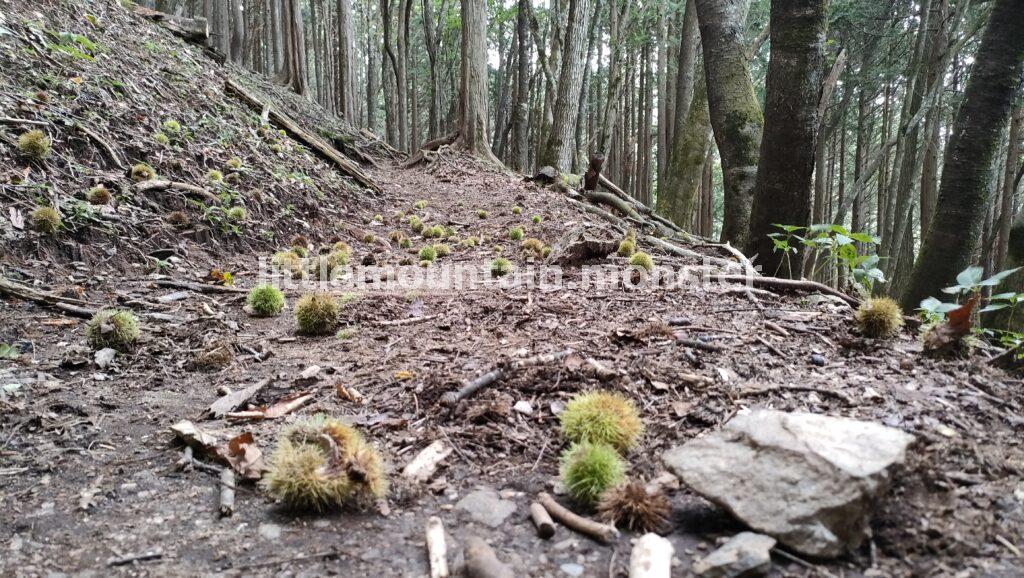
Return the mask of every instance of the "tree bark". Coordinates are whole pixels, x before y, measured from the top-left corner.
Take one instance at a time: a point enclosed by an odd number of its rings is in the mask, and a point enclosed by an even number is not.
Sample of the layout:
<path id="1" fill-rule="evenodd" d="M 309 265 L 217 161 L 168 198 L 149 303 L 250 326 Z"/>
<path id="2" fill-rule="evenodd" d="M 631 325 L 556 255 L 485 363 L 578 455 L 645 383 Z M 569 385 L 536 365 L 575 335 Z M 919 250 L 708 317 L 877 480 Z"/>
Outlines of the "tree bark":
<path id="1" fill-rule="evenodd" d="M 512 169 L 528 172 L 528 111 L 529 103 L 530 49 L 529 26 L 530 0 L 518 0 L 516 31 L 518 46 L 516 89 L 516 95 L 512 113 L 513 134 L 512 159 Z"/>
<path id="2" fill-rule="evenodd" d="M 461 68 L 459 114 L 459 139 L 457 143 L 466 150 L 496 164 L 501 165 L 490 149 L 487 131 L 488 125 L 487 112 L 488 90 L 487 81 L 486 8 L 485 0 L 461 0 L 462 17 L 461 22 Z"/>
<path id="3" fill-rule="evenodd" d="M 695 0 L 704 55 L 710 117 L 722 162 L 724 186 L 724 216 L 722 239 L 736 246 L 745 246 L 750 229 L 750 209 L 755 183 L 764 119 L 751 82 L 743 37 L 749 0 Z"/>
<path id="4" fill-rule="evenodd" d="M 340 115 L 354 126 L 358 125 L 355 92 L 355 65 L 353 41 L 351 0 L 337 0 L 336 9 L 337 31 L 338 35 L 337 70 L 337 109 Z"/>
<path id="5" fill-rule="evenodd" d="M 787 258 L 785 254 L 774 251 L 772 240 L 768 235 L 778 231 L 773 224 L 804 225 L 809 222 L 812 196 L 812 178 L 818 122 L 818 108 L 821 95 L 824 65 L 824 43 L 827 26 L 828 0 L 789 0 L 772 3 L 770 19 L 771 53 L 766 84 L 764 137 L 761 144 L 759 165 L 751 213 L 751 225 L 747 254 L 757 256 L 765 271 L 780 271 L 776 275 L 799 279 L 802 275 L 802 256 L 800 252 Z"/>
<path id="6" fill-rule="evenodd" d="M 307 96 L 309 92 L 307 59 L 300 6 L 300 0 L 281 0 L 281 14 L 282 18 L 281 31 L 283 36 L 284 64 L 282 79 L 283 83 L 299 95 Z"/>
<path id="7" fill-rule="evenodd" d="M 1016 176 L 1021 149 L 1020 145 L 1022 129 L 1024 122 L 1024 106 L 1018 106 L 1014 111 L 1011 120 L 1008 135 L 1007 156 L 1004 169 L 1001 205 L 998 222 L 998 235 L 993 271 L 998 272 L 1004 269 L 1008 250 L 1014 213 L 1014 200 L 1016 192 Z"/>
<path id="8" fill-rule="evenodd" d="M 562 170 L 571 170 L 572 166 L 576 120 L 582 84 L 588 26 L 590 11 L 590 0 L 569 0 L 569 12 L 566 29 L 562 63 L 560 69 L 557 95 L 552 118 L 552 123 L 541 159 L 540 164 L 554 166 Z"/>
<path id="9" fill-rule="evenodd" d="M 935 215 L 922 245 L 922 251 L 902 300 L 905 309 L 914 309 L 927 296 L 936 295 L 969 265 L 977 244 L 987 201 L 986 186 L 1001 128 L 1007 120 L 1024 66 L 1024 13 L 1018 0 L 995 0 L 987 28 L 977 53 L 973 71 L 969 80 L 948 147 Z"/>

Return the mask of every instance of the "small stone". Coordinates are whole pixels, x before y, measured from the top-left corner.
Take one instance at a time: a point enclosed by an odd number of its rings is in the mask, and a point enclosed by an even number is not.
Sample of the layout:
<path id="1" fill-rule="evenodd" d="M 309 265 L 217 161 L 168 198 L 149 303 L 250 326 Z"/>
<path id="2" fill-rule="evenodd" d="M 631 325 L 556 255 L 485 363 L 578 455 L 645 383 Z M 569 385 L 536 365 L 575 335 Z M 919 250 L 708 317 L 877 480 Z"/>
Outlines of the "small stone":
<path id="1" fill-rule="evenodd" d="M 94 361 L 97 367 L 101 369 L 104 369 L 112 363 L 116 355 L 116 350 L 109 348 L 103 348 L 96 352 L 94 356 Z"/>
<path id="2" fill-rule="evenodd" d="M 743 532 L 730 539 L 719 548 L 693 565 L 693 573 L 706 578 L 732 578 L 764 574 L 770 569 L 771 564 L 770 551 L 776 545 L 776 540 L 768 536 L 751 532 Z"/>
<path id="3" fill-rule="evenodd" d="M 810 356 L 810 361 L 813 365 L 821 367 L 825 366 L 827 362 L 826 358 L 824 356 L 815 353 Z"/>
<path id="4" fill-rule="evenodd" d="M 583 565 L 572 563 L 561 564 L 560 569 L 566 574 L 573 577 L 578 577 L 582 575 L 584 571 Z"/>
<path id="5" fill-rule="evenodd" d="M 499 527 L 516 509 L 515 503 L 501 499 L 493 489 L 485 488 L 474 491 L 462 498 L 455 506 L 457 510 L 467 513 L 472 521 L 494 528 Z"/>
<path id="6" fill-rule="evenodd" d="M 531 415 L 533 412 L 533 407 L 528 401 L 522 400 L 515 403 L 513 410 L 525 415 Z"/>
<path id="7" fill-rule="evenodd" d="M 281 537 L 282 529 L 278 524 L 265 523 L 258 526 L 258 533 L 261 538 L 272 541 L 277 540 Z"/>

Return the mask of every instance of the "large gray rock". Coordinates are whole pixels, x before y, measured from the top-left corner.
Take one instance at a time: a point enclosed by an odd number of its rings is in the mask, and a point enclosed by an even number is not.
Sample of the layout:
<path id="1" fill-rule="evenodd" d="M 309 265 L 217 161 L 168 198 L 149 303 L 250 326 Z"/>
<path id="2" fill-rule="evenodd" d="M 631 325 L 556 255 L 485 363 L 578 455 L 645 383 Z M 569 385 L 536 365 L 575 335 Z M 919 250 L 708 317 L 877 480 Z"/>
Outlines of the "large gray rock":
<path id="1" fill-rule="evenodd" d="M 789 413 L 767 410 L 758 410 L 734 417 L 721 430 L 666 452 L 664 460 L 669 469 L 695 491 L 727 509 L 752 528 L 771 536 L 800 553 L 818 557 L 834 557 L 861 545 L 874 502 L 889 488 L 891 466 L 902 462 L 913 437 L 899 430 L 873 423 L 806 413 Z"/>
<path id="2" fill-rule="evenodd" d="M 776 540 L 768 536 L 751 532 L 743 532 L 730 539 L 719 548 L 693 565 L 694 573 L 705 578 L 738 578 L 765 574 L 771 567 L 770 551 L 776 545 Z"/>

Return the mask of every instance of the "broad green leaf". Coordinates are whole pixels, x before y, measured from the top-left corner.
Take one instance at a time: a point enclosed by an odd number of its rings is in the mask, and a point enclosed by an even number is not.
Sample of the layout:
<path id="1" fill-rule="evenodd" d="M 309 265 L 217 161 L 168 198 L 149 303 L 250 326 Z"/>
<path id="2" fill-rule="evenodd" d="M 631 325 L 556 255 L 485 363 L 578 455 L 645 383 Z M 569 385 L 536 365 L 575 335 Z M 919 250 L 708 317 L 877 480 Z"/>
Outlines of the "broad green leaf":
<path id="1" fill-rule="evenodd" d="M 969 289 L 974 287 L 980 284 L 982 280 L 984 272 L 983 268 L 979 267 L 969 267 L 957 275 L 956 281 L 961 287 Z"/>
<path id="2" fill-rule="evenodd" d="M 997 285 L 1004 279 L 1017 272 L 1021 268 L 1013 268 L 1015 269 L 1006 270 L 998 273 L 994 275 L 989 278 L 979 282 L 978 285 L 983 286 L 993 286 Z"/>

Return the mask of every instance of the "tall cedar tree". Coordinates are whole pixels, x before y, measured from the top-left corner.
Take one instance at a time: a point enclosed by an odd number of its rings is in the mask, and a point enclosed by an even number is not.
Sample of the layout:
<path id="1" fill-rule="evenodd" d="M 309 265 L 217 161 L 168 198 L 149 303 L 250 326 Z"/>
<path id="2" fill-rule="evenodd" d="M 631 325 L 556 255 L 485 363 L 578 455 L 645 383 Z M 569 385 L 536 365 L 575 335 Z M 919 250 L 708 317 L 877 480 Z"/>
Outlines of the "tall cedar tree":
<path id="1" fill-rule="evenodd" d="M 989 176 L 1002 131 L 1009 117 L 1013 101 L 1024 71 L 1024 0 L 996 0 L 957 116 L 947 151 L 935 214 L 923 243 L 920 257 L 914 267 L 910 282 L 902 296 L 903 308 L 910 310 L 917 308 L 924 298 L 940 295 L 942 288 L 951 284 L 958 273 L 969 266 L 978 243 L 986 212 Z"/>
<path id="2" fill-rule="evenodd" d="M 822 88 L 824 65 L 823 50 L 827 26 L 828 0 L 776 0 L 771 3 L 770 22 L 771 52 L 766 84 L 764 130 L 751 215 L 750 235 L 747 246 L 747 254 L 756 255 L 766 272 L 796 278 L 801 277 L 803 260 L 801 253 L 786 259 L 786 254 L 774 251 L 772 240 L 768 235 L 776 231 L 774 223 L 803 225 L 809 222 L 812 196 L 812 179 L 815 157 L 815 141 L 818 125 L 817 110 Z"/>
<path id="3" fill-rule="evenodd" d="M 756 179 L 758 160 L 764 122 L 761 109 L 751 81 L 744 40 L 745 24 L 750 2 L 746 0 L 695 0 L 704 56 L 710 116 L 722 162 L 724 186 L 724 216 L 722 239 L 740 247 L 745 246 L 749 231 L 751 202 Z"/>

